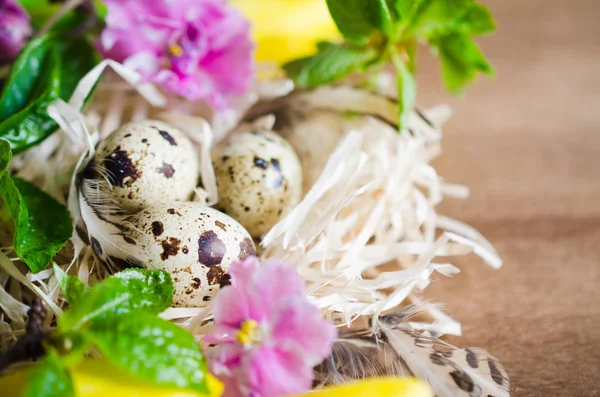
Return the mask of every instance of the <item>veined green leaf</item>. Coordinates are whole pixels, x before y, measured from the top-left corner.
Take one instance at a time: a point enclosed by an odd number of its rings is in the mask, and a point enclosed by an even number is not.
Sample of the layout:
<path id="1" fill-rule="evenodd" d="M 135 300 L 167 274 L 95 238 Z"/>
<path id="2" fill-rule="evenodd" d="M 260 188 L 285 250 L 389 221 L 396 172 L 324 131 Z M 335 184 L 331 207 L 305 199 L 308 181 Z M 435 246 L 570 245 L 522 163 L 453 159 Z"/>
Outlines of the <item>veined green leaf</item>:
<path id="1" fill-rule="evenodd" d="M 75 393 L 71 377 L 65 365 L 62 363 L 58 354 L 51 350 L 43 360 L 37 366 L 28 380 L 22 395 L 24 397 L 74 397 Z"/>
<path id="2" fill-rule="evenodd" d="M 322 46 L 323 50 L 314 56 L 293 61 L 285 65 L 284 68 L 289 76 L 298 84 L 305 87 L 313 87 L 332 82 L 362 68 L 377 57 L 377 53 L 373 48 L 367 47 L 359 47 L 347 44 L 336 44 L 334 45 Z"/>
<path id="3" fill-rule="evenodd" d="M 161 270 L 152 270 L 132 268 L 121 271 L 113 275 L 112 277 L 123 281 L 127 286 L 138 294 L 145 296 L 152 297 L 148 302 L 140 301 L 140 305 L 144 310 L 158 314 L 171 306 L 174 292 L 173 282 L 171 276 L 168 272 Z"/>
<path id="4" fill-rule="evenodd" d="M 207 371 L 204 357 L 197 342 L 191 334 L 175 324 L 159 318 L 152 314 L 140 312 L 136 312 L 116 317 L 108 322 L 93 326 L 86 331 L 89 338 L 97 347 L 100 352 L 115 366 L 139 378 L 157 385 L 191 389 L 203 393 L 207 393 L 206 376 Z"/>
<path id="5" fill-rule="evenodd" d="M 173 287 L 170 275 L 166 272 L 159 270 L 129 269 L 105 280 L 95 285 L 91 290 L 86 293 L 84 298 L 72 305 L 70 309 L 59 320 L 59 328 L 64 332 L 78 331 L 81 327 L 87 324 L 101 324 L 116 316 L 136 312 L 146 312 L 156 315 L 171 306 L 173 295 Z"/>
<path id="6" fill-rule="evenodd" d="M 34 185 L 20 178 L 13 178 L 6 172 L 0 176 L 0 194 L 8 208 L 15 223 L 14 246 L 17 255 L 27 264 L 31 271 L 35 273 L 45 269 L 57 252 L 64 247 L 72 235 L 72 222 L 68 210 L 53 198 Z"/>
<path id="7" fill-rule="evenodd" d="M 32 184 L 20 178 L 14 178 L 5 170 L 11 158 L 11 153 L 6 140 L 0 139 L 0 191 L 0 195 L 9 213 L 15 224 L 15 228 L 13 245 L 16 253 L 34 273 L 44 270 L 55 254 L 65 245 L 72 235 L 72 223 L 67 209 L 53 198 Z"/>
<path id="8" fill-rule="evenodd" d="M 85 293 L 87 288 L 85 284 L 78 277 L 69 275 L 61 269 L 58 265 L 54 264 L 54 272 L 58 280 L 60 286 L 67 300 L 71 304 L 75 304 L 80 301 L 83 297 Z"/>
<path id="9" fill-rule="evenodd" d="M 479 48 L 471 38 L 462 34 L 453 34 L 442 38 L 432 43 L 438 50 L 442 66 L 444 82 L 449 90 L 454 93 L 460 93 L 465 87 L 468 84 L 474 80 L 479 72 L 490 75 L 494 73 L 493 68 L 487 60 Z"/>

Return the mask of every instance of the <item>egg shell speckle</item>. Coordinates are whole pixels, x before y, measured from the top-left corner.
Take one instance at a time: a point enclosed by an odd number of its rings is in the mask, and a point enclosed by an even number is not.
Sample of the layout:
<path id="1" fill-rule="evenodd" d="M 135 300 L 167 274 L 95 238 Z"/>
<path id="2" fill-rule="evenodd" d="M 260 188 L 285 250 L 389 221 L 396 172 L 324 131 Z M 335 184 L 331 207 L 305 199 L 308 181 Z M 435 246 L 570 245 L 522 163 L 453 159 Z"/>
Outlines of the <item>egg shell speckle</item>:
<path id="1" fill-rule="evenodd" d="M 198 160 L 196 152 L 189 138 L 179 130 L 163 122 L 151 120 L 146 120 L 125 125 L 111 133 L 108 137 L 99 143 L 93 162 L 95 170 L 108 178 L 112 188 L 106 187 L 106 193 L 124 209 L 133 213 L 153 204 L 188 200 L 196 187 L 198 178 Z"/>
<path id="2" fill-rule="evenodd" d="M 218 188 L 219 198 L 218 207 L 242 224 L 253 237 L 259 237 L 267 232 L 300 201 L 302 192 L 302 172 L 299 160 L 290 144 L 278 134 L 270 131 L 259 131 L 257 132 L 246 132 L 234 134 L 227 142 L 226 146 L 215 152 L 213 159 Z"/>
<path id="3" fill-rule="evenodd" d="M 227 272 L 231 263 L 255 254 L 255 246 L 249 234 L 238 222 L 221 212 L 196 202 L 154 205 L 131 217 L 130 222 L 134 227 L 125 233 L 141 246 L 144 256 L 142 265 L 150 269 L 161 269 L 170 272 L 174 285 L 174 307 L 202 307 L 207 305 L 220 288 L 230 284 L 230 278 Z"/>

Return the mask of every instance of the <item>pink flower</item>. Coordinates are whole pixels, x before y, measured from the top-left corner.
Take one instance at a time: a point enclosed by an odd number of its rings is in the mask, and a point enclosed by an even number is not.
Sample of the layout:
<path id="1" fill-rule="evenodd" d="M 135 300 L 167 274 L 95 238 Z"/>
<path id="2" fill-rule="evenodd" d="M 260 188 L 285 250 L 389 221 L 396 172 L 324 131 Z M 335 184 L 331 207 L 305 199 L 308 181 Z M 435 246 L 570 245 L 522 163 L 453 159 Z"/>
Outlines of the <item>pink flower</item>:
<path id="1" fill-rule="evenodd" d="M 30 24 L 29 16 L 22 6 L 13 0 L 0 0 L 0 66 L 11 62 L 16 57 L 33 32 Z"/>
<path id="2" fill-rule="evenodd" d="M 225 397 L 277 397 L 306 391 L 312 386 L 313 368 L 331 354 L 332 345 L 337 333 L 333 324 L 324 320 L 317 308 L 308 302 L 304 287 L 293 267 L 278 263 L 268 263 L 261 267 L 257 257 L 249 257 L 243 261 L 232 264 L 230 271 L 232 285 L 223 289 L 215 298 L 215 320 L 216 332 L 206 337 L 205 342 L 218 345 L 207 352 L 212 372 L 225 383 Z"/>
<path id="3" fill-rule="evenodd" d="M 107 25 L 100 38 L 99 48 L 104 57 L 119 61 L 141 73 L 147 81 L 159 84 L 168 90 L 192 100 L 203 100 L 219 111 L 228 108 L 236 97 L 244 93 L 250 86 L 253 75 L 253 46 L 249 37 L 249 22 L 238 12 L 227 6 L 227 0 L 104 0 L 108 8 Z"/>

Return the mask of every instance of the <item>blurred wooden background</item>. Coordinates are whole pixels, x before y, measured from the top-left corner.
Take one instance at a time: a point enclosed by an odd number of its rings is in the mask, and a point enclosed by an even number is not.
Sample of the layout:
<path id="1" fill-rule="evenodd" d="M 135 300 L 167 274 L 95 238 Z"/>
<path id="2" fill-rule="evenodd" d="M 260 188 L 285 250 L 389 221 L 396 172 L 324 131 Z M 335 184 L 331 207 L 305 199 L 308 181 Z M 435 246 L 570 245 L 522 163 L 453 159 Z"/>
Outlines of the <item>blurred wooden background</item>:
<path id="1" fill-rule="evenodd" d="M 496 80 L 482 79 L 468 91 L 466 98 L 450 98 L 440 87 L 437 64 L 426 54 L 420 71 L 419 104 L 428 106 L 447 101 L 453 106 L 456 115 L 446 127 L 445 150 L 436 167 L 450 181 L 463 183 L 473 188 L 470 200 L 445 202 L 439 211 L 472 224 L 496 245 L 506 264 L 496 272 L 474 258 L 456 260 L 463 272 L 452 279 L 438 278 L 426 292 L 426 297 L 445 303 L 447 312 L 463 323 L 463 337 L 450 340 L 459 346 L 482 346 L 499 357 L 509 372 L 514 396 L 600 396 L 600 0 L 481 0 L 492 8 L 500 29 L 495 36 L 480 41 L 497 68 Z"/>

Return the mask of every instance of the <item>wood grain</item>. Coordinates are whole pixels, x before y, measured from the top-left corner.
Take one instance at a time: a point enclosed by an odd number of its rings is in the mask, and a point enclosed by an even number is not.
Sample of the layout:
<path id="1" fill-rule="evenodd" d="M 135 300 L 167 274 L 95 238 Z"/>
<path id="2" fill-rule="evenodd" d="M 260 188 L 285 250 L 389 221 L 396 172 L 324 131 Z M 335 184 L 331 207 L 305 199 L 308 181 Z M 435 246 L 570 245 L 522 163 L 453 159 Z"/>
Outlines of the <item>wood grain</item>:
<path id="1" fill-rule="evenodd" d="M 600 396 L 600 23 L 600 0 L 482 0 L 493 9 L 499 24 L 498 34 L 480 41 L 499 72 L 494 80 L 481 79 L 463 99 L 449 98 L 440 87 L 436 60 L 424 55 L 419 78 L 421 104 L 432 105 L 445 101 L 453 106 L 456 115 L 446 127 L 445 152 L 436 165 L 441 174 L 450 181 L 463 183 L 473 188 L 470 200 L 445 202 L 438 211 L 469 223 L 485 234 L 497 247 L 506 264 L 500 271 L 494 271 L 475 258 L 456 259 L 463 272 L 452 279 L 438 278 L 427 291 L 426 297 L 445 303 L 447 312 L 462 322 L 464 336 L 450 340 L 460 346 L 482 346 L 499 357 L 510 374 L 514 396 Z"/>

